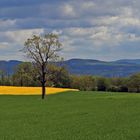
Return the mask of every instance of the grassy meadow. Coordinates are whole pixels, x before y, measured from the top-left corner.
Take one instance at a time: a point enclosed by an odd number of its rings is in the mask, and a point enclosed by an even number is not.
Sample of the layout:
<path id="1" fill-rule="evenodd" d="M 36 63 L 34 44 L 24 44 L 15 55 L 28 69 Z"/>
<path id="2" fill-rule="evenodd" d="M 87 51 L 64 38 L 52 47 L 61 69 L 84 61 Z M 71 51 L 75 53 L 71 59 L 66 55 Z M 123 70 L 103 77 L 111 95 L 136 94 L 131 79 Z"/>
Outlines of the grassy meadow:
<path id="1" fill-rule="evenodd" d="M 36 95 L 22 96 L 0 95 L 0 140 L 140 140 L 140 94 L 116 93 L 109 93 L 99 92 L 101 93 L 93 92 L 82 92 L 68 91 L 63 93 L 51 95 L 48 95 L 45 100 L 41 100 L 40 96 Z"/>

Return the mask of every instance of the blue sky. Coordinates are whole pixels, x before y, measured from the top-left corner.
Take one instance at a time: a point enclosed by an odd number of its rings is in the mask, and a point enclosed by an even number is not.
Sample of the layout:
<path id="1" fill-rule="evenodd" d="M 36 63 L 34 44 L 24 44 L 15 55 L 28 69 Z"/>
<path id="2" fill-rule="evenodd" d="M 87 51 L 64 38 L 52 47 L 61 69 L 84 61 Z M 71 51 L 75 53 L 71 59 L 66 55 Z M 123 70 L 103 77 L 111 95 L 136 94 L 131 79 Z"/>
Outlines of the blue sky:
<path id="1" fill-rule="evenodd" d="M 30 37 L 34 34 L 43 34 L 47 32 L 53 32 L 58 33 L 63 44 L 63 49 L 61 54 L 65 59 L 76 58 L 86 58 L 104 60 L 112 60 L 128 58 L 133 59 L 140 58 L 140 11 L 139 13 L 140 5 L 140 0 L 0 0 L 0 60 L 11 60 L 9 59 L 23 60 L 25 59 L 24 54 L 18 50 L 21 50 L 26 39 Z"/>

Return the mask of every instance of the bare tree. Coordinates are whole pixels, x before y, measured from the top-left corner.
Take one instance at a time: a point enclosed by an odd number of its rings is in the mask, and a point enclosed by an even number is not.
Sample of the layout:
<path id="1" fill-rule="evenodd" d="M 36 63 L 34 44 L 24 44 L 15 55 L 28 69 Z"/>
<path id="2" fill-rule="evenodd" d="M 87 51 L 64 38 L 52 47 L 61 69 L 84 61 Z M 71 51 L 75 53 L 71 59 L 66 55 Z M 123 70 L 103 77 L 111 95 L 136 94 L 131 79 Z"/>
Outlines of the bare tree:
<path id="1" fill-rule="evenodd" d="M 32 58 L 33 63 L 36 68 L 40 78 L 39 79 L 41 83 L 42 87 L 42 99 L 46 98 L 45 97 L 46 91 L 45 89 L 46 85 L 46 78 L 47 66 L 49 61 L 54 61 L 58 60 L 59 56 L 58 53 L 61 49 L 62 44 L 60 43 L 58 35 L 57 35 L 53 33 L 48 33 L 43 36 L 39 36 L 35 35 L 31 38 L 27 39 L 26 43 L 25 41 L 25 46 L 23 50 L 27 55 L 31 60 Z"/>

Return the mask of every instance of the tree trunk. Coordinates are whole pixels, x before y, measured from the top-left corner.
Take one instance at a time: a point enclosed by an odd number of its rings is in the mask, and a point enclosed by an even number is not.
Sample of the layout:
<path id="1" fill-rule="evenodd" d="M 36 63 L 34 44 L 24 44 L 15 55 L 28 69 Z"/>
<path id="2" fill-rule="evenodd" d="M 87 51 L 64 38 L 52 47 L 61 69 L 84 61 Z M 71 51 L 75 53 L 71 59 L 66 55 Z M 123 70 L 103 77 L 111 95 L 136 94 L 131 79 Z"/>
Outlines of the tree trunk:
<path id="1" fill-rule="evenodd" d="M 46 91 L 45 86 L 46 88 L 45 82 L 42 82 L 42 99 L 46 98 L 45 97 Z"/>
<path id="2" fill-rule="evenodd" d="M 46 81 L 45 77 L 46 73 L 44 72 L 44 68 L 42 71 L 42 99 L 46 98 L 45 97 L 46 91 L 45 87 L 46 89 Z"/>

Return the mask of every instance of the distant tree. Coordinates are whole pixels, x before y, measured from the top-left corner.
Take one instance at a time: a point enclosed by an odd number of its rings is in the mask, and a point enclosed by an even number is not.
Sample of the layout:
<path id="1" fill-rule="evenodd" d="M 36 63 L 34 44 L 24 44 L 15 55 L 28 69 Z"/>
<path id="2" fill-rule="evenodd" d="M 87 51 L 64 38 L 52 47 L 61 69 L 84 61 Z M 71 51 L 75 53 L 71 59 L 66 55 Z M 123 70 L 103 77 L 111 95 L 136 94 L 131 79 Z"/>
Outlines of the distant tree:
<path id="1" fill-rule="evenodd" d="M 103 77 L 99 77 L 98 79 L 97 77 L 97 87 L 98 91 L 106 91 L 108 88 L 110 83 L 109 83 L 108 79 Z"/>
<path id="2" fill-rule="evenodd" d="M 136 74 L 135 74 L 129 77 L 131 78 L 128 79 L 128 83 L 126 84 L 128 84 L 128 88 L 129 92 L 140 92 L 140 73 Z"/>
<path id="3" fill-rule="evenodd" d="M 0 85 L 7 86 L 13 85 L 12 84 L 11 76 L 7 74 L 4 70 L 0 70 Z"/>
<path id="4" fill-rule="evenodd" d="M 0 85 L 3 85 L 4 83 L 4 73 L 1 69 L 0 71 Z"/>
<path id="5" fill-rule="evenodd" d="M 39 75 L 39 79 L 41 83 L 42 87 L 42 99 L 44 99 L 46 92 L 45 88 L 46 86 L 46 80 L 47 66 L 49 61 L 55 61 L 57 60 L 59 56 L 57 52 L 61 50 L 61 48 L 62 44 L 60 43 L 58 35 L 57 35 L 53 33 L 49 33 L 43 36 L 39 36 L 35 35 L 31 38 L 27 39 L 27 41 L 25 43 L 24 51 L 30 59 L 32 59 L 34 65 L 37 70 L 37 71 Z"/>
<path id="6" fill-rule="evenodd" d="M 13 75 L 13 83 L 14 85 L 23 86 L 29 86 L 33 85 L 34 78 L 35 72 L 31 63 L 29 62 L 24 62 L 20 64 L 19 64 L 16 69 L 14 74 Z"/>
<path id="7" fill-rule="evenodd" d="M 109 84 L 108 91 L 119 92 L 128 92 L 127 82 L 127 78 L 124 78 L 114 77 L 112 78 L 108 78 Z"/>
<path id="8" fill-rule="evenodd" d="M 58 66 L 54 64 L 49 64 L 48 67 L 47 75 L 47 79 L 48 83 L 50 83 L 49 87 L 50 86 L 58 87 L 62 87 L 66 88 L 70 87 L 70 76 L 68 70 L 63 66 Z"/>
<path id="9" fill-rule="evenodd" d="M 92 91 L 96 89 L 96 82 L 94 77 L 90 76 L 80 76 L 72 75 L 71 78 L 71 88 L 78 89 L 84 91 Z"/>

